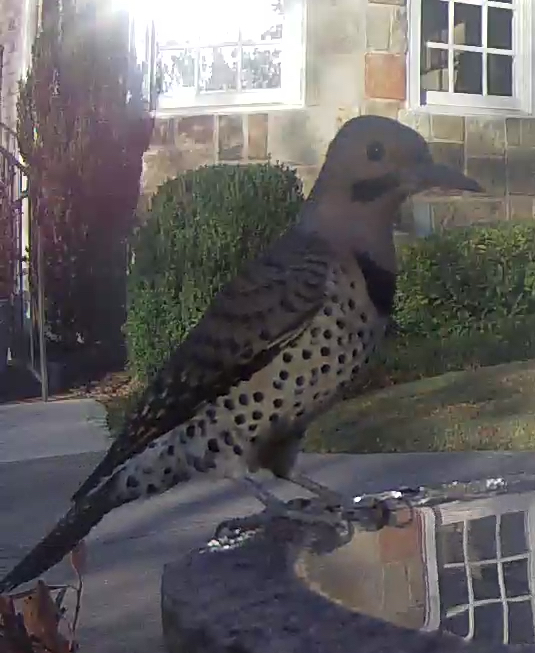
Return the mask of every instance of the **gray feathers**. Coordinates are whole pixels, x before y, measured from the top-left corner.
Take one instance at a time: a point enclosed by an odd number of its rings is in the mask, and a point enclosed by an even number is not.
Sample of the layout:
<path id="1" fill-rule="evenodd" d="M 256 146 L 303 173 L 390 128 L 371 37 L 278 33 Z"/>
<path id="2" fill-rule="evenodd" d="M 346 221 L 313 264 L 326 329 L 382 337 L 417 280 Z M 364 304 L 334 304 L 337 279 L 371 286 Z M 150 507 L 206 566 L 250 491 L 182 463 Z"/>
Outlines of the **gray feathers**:
<path id="1" fill-rule="evenodd" d="M 278 476 L 289 477 L 299 450 L 300 440 L 309 422 L 337 401 L 345 384 L 365 365 L 382 337 L 393 304 L 396 266 L 392 227 L 401 202 L 410 194 L 434 185 L 477 191 L 477 184 L 457 171 L 434 165 L 425 141 L 416 132 L 389 119 L 369 116 L 348 121 L 333 140 L 317 181 L 295 225 L 259 259 L 251 263 L 215 297 L 210 308 L 151 383 L 101 463 L 73 495 L 73 506 L 66 517 L 0 583 L 0 594 L 39 575 L 60 560 L 109 511 L 123 503 L 163 491 L 198 475 L 239 476 L 264 467 Z"/>

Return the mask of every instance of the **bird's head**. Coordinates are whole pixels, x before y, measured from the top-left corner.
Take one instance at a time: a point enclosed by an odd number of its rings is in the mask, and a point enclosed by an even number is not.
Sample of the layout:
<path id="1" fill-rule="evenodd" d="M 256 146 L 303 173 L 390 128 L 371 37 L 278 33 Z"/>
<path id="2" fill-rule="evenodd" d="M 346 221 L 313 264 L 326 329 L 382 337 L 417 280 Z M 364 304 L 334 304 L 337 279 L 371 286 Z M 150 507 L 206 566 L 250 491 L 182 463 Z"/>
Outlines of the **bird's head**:
<path id="1" fill-rule="evenodd" d="M 483 192 L 481 186 L 459 170 L 434 161 L 425 139 L 413 129 L 389 118 L 369 115 L 351 119 L 343 125 L 329 146 L 325 161 L 303 211 L 299 224 L 301 228 L 319 233 L 335 247 L 360 252 L 386 269 L 396 269 L 393 239 L 394 226 L 400 214 L 401 204 L 411 195 L 435 188 L 451 192 Z"/>
<path id="2" fill-rule="evenodd" d="M 483 190 L 476 181 L 464 175 L 461 171 L 446 165 L 434 162 L 429 147 L 424 138 L 413 129 L 394 120 L 384 117 L 368 115 L 354 118 L 344 124 L 330 144 L 320 178 L 325 178 L 325 186 L 332 186 L 339 192 L 343 190 L 351 202 L 362 205 L 388 200 L 400 203 L 411 195 L 432 189 L 447 191 L 461 191 L 479 192 Z"/>

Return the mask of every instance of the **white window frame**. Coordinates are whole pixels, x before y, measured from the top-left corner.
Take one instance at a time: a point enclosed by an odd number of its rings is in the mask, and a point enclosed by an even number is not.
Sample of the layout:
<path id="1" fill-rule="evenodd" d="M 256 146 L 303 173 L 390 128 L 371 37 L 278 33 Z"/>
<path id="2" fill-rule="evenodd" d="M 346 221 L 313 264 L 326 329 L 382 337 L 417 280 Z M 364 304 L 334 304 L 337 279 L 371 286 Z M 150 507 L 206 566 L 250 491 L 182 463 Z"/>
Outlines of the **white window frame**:
<path id="1" fill-rule="evenodd" d="M 425 559 L 426 613 L 425 622 L 421 630 L 434 632 L 438 630 L 441 624 L 441 603 L 439 585 L 436 532 L 438 525 L 461 523 L 463 528 L 463 563 L 450 563 L 446 566 L 454 567 L 464 565 L 466 569 L 467 585 L 468 592 L 466 606 L 458 606 L 468 611 L 470 632 L 465 639 L 470 640 L 474 629 L 474 621 L 473 612 L 475 604 L 481 605 L 487 603 L 501 603 L 502 607 L 504 642 L 508 637 L 508 604 L 520 600 L 530 601 L 535 631 L 535 589 L 534 585 L 535 563 L 535 501 L 532 492 L 523 493 L 490 497 L 446 504 L 434 508 L 424 507 L 420 509 L 422 516 L 422 535 Z M 493 515 L 496 519 L 496 560 L 488 560 L 497 564 L 500 589 L 500 599 L 474 601 L 471 571 L 468 564 L 466 530 L 469 521 Z M 499 536 L 499 521 L 501 516 L 513 512 L 524 512 L 524 518 L 527 549 L 525 553 L 503 558 L 501 554 L 501 546 Z M 515 559 L 527 559 L 528 569 L 529 595 L 512 598 L 506 596 L 505 583 L 502 567 L 503 562 Z"/>
<path id="2" fill-rule="evenodd" d="M 458 115 L 528 115 L 532 114 L 535 106 L 535 85 L 532 78 L 535 71 L 535 0 L 512 0 L 513 22 L 513 97 L 507 97 L 428 91 L 425 105 L 421 100 L 421 81 L 420 77 L 421 47 L 422 3 L 426 0 L 409 0 L 408 5 L 408 54 L 407 97 L 410 108 L 428 112 Z M 461 0 L 465 4 L 511 7 L 511 3 L 502 3 L 498 0 Z M 449 49 L 452 45 L 452 25 L 449 25 Z M 480 49 L 463 46 L 464 50 L 480 51 Z M 453 12 L 449 12 L 451 21 Z"/>
<path id="3" fill-rule="evenodd" d="M 285 0 L 283 36 L 281 43 L 282 55 L 282 84 L 280 89 L 263 89 L 231 92 L 217 91 L 198 93 L 193 89 L 188 89 L 179 95 L 173 94 L 157 94 L 155 86 L 155 63 L 157 51 L 157 28 L 150 13 L 150 4 L 145 10 L 145 16 L 132 17 L 136 24 L 134 37 L 138 54 L 144 69 L 144 92 L 154 115 L 159 116 L 225 113 L 231 110 L 233 112 L 282 108 L 300 108 L 304 106 L 305 88 L 306 32 L 306 0 Z M 205 43 L 205 47 L 229 45 L 224 43 Z M 270 46 L 271 42 L 266 42 L 266 46 Z"/>

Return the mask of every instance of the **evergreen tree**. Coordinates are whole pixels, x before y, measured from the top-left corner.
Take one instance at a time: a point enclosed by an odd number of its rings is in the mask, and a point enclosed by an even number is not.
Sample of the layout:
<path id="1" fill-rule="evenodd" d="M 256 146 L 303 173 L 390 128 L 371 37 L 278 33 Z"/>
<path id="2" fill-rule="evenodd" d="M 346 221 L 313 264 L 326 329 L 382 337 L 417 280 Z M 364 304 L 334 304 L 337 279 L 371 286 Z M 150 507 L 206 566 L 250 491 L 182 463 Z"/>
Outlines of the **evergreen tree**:
<path id="1" fill-rule="evenodd" d="M 71 0 L 46 0 L 43 10 L 42 25 L 33 46 L 31 68 L 21 84 L 18 105 L 18 134 L 20 150 L 29 168 L 34 223 L 42 226 L 47 335 L 61 352 L 97 346 L 113 352 L 122 341 L 121 329 L 125 314 L 125 282 L 127 266 L 127 241 L 133 230 L 142 168 L 142 157 L 149 145 L 152 123 L 141 99 L 141 81 L 134 54 L 129 44 L 129 16 L 109 8 L 111 3 L 100 0 L 87 0 L 82 3 Z M 33 245 L 32 266 L 34 272 L 36 249 Z M 36 229 L 31 235 L 34 246 Z"/>

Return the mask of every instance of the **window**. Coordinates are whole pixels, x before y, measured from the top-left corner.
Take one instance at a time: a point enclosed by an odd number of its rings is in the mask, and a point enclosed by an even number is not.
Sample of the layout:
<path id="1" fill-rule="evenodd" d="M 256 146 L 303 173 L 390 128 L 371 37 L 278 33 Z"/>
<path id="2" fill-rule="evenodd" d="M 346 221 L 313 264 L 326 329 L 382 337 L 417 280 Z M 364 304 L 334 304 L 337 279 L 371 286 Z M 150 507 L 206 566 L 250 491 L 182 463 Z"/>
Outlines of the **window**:
<path id="1" fill-rule="evenodd" d="M 153 0 L 145 10 L 150 20 L 137 17 L 136 49 L 145 51 L 147 86 L 150 90 L 152 108 L 162 111 L 172 111 L 202 107 L 217 108 L 258 105 L 299 105 L 303 96 L 304 36 L 304 0 Z"/>
<path id="2" fill-rule="evenodd" d="M 534 586 L 535 504 L 532 493 L 528 493 L 501 495 L 468 501 L 446 503 L 435 508 L 424 508 L 424 541 L 426 549 L 426 570 L 427 610 L 425 630 L 434 631 L 441 628 L 467 640 L 478 639 L 509 644 L 531 644 L 535 635 L 535 590 Z"/>
<path id="3" fill-rule="evenodd" d="M 532 99 L 532 86 L 531 77 L 533 49 L 532 42 L 533 11 L 535 3 L 531 0 L 412 0 L 410 14 L 410 97 L 412 105 L 421 106 L 458 107 L 502 111 L 531 111 Z"/>

